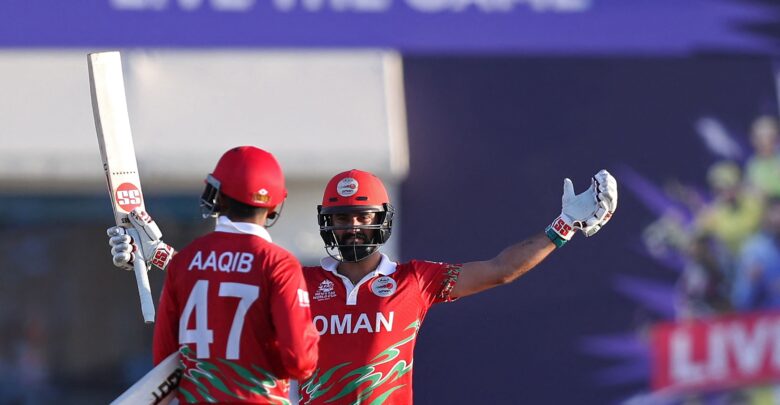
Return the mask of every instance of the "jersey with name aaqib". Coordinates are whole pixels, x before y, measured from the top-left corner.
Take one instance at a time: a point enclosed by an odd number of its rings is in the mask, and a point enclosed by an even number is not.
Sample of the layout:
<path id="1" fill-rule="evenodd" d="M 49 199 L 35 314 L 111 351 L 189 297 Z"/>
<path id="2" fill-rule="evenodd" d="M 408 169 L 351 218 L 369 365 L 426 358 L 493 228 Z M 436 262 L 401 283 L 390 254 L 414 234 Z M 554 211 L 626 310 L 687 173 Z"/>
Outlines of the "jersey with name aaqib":
<path id="1" fill-rule="evenodd" d="M 320 335 L 318 365 L 312 377 L 302 382 L 300 388 L 301 404 L 411 404 L 413 399 L 412 384 L 413 352 L 419 328 L 428 310 L 434 303 L 450 301 L 450 292 L 457 281 L 460 269 L 458 265 L 418 261 L 396 264 L 383 255 L 379 266 L 356 284 L 336 272 L 338 262 L 330 258 L 323 259 L 320 267 L 304 267 L 304 274 L 309 290 L 314 327 Z"/>
<path id="2" fill-rule="evenodd" d="M 289 378 L 303 378 L 311 373 L 316 363 L 317 332 L 313 329 L 306 288 L 299 263 L 289 252 L 272 243 L 266 230 L 258 225 L 236 222 L 220 217 L 215 231 L 197 239 L 174 256 L 168 268 L 158 313 L 154 339 L 154 360 L 156 364 L 178 349 L 184 369 L 178 393 L 181 403 L 214 403 L 289 404 Z"/>

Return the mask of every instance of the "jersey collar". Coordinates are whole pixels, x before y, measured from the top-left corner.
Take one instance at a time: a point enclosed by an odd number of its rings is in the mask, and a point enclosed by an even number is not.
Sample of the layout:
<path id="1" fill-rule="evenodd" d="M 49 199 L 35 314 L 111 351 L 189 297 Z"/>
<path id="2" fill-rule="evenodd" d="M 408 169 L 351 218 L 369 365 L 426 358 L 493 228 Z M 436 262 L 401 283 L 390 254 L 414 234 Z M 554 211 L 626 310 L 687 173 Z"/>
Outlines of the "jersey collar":
<path id="1" fill-rule="evenodd" d="M 387 276 L 395 272 L 396 270 L 397 263 L 393 262 L 384 254 L 380 252 L 381 259 L 379 264 L 372 274 L 372 277 L 379 275 Z M 340 262 L 330 257 L 325 257 L 320 260 L 321 267 L 325 270 L 330 272 L 337 275 L 337 268 Z"/>
<path id="2" fill-rule="evenodd" d="M 217 223 L 215 229 L 216 232 L 222 232 L 240 234 L 249 234 L 257 236 L 269 242 L 272 242 L 269 232 L 262 226 L 256 224 L 243 222 L 234 222 L 224 216 L 219 216 L 217 219 Z"/>
<path id="3" fill-rule="evenodd" d="M 380 253 L 381 257 L 380 263 L 374 271 L 366 274 L 358 283 L 353 285 L 349 278 L 338 273 L 337 269 L 339 262 L 331 257 L 326 257 L 321 260 L 321 267 L 325 270 L 332 273 L 333 275 L 342 280 L 347 294 L 346 299 L 346 305 L 357 305 L 359 287 L 370 280 L 380 275 L 385 276 L 395 273 L 397 264 L 393 262 L 385 255 Z"/>

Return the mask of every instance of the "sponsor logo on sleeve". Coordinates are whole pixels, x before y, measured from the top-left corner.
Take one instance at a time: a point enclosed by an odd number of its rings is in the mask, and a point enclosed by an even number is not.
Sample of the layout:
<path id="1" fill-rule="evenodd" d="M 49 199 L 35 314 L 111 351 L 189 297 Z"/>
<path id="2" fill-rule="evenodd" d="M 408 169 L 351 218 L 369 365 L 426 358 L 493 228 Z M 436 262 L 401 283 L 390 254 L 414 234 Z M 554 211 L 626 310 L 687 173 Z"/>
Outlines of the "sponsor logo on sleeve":
<path id="1" fill-rule="evenodd" d="M 302 307 L 309 307 L 310 303 L 308 291 L 302 289 L 298 289 L 297 291 L 299 306 Z"/>

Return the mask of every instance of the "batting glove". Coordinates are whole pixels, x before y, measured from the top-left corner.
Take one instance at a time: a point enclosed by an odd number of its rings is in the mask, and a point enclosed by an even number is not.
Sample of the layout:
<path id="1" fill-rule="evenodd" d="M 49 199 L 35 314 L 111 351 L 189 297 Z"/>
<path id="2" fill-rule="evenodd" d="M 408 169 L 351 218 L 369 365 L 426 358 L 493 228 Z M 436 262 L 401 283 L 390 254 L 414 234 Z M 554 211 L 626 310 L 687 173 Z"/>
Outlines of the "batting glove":
<path id="1" fill-rule="evenodd" d="M 152 265 L 164 271 L 175 252 L 173 248 L 161 241 L 162 234 L 158 226 L 146 212 L 137 208 L 129 213 L 128 218 L 132 226 L 138 233 L 140 241 L 134 241 L 125 228 L 117 226 L 107 229 L 113 262 L 115 266 L 132 271 L 136 253 L 140 252 L 149 270 Z"/>
<path id="2" fill-rule="evenodd" d="M 618 197 L 617 180 L 607 171 L 602 169 L 593 177 L 596 193 L 596 197 L 599 203 L 599 211 L 595 215 L 603 219 L 587 227 L 582 228 L 581 231 L 587 236 L 591 236 L 597 232 L 612 218 L 617 206 Z M 601 209 L 607 210 L 602 217 Z"/>
<path id="3" fill-rule="evenodd" d="M 617 184 L 614 178 L 605 170 L 601 170 L 591 179 L 591 185 L 586 191 L 575 195 L 573 185 L 570 179 L 564 179 L 562 202 L 562 213 L 546 229 L 546 234 L 557 247 L 562 246 L 571 239 L 578 229 L 588 236 L 593 236 L 611 217 L 617 202 Z"/>

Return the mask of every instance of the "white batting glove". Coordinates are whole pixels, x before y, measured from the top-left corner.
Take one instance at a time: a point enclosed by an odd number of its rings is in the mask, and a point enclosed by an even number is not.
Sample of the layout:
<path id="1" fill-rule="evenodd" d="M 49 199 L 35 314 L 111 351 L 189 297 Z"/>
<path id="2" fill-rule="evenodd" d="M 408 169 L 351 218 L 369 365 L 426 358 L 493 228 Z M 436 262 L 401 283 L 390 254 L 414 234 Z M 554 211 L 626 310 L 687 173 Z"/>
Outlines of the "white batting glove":
<path id="1" fill-rule="evenodd" d="M 591 185 L 586 191 L 575 195 L 573 185 L 570 179 L 564 179 L 562 202 L 562 213 L 546 228 L 546 234 L 557 247 L 562 246 L 573 237 L 577 230 L 581 230 L 586 236 L 593 236 L 611 217 L 617 202 L 617 184 L 613 177 L 605 170 L 601 170 L 592 178 Z"/>
<path id="2" fill-rule="evenodd" d="M 612 218 L 617 206 L 618 197 L 617 180 L 607 171 L 602 169 L 594 177 L 594 181 L 596 188 L 596 196 L 600 206 L 599 210 L 603 208 L 607 212 L 602 216 L 600 211 L 595 215 L 602 218 L 600 221 L 587 227 L 584 227 L 580 230 L 587 236 L 592 236 L 597 232 Z"/>
<path id="3" fill-rule="evenodd" d="M 111 253 L 114 265 L 118 267 L 129 271 L 133 271 L 133 266 L 134 252 L 136 248 L 130 236 L 126 234 L 125 228 L 118 226 L 107 228 L 107 233 L 109 237 L 109 244 L 111 247 Z"/>
<path id="4" fill-rule="evenodd" d="M 107 229 L 113 262 L 115 266 L 132 271 L 136 254 L 140 251 L 143 258 L 147 264 L 147 268 L 151 268 L 152 265 L 162 270 L 166 268 L 175 251 L 172 247 L 161 241 L 162 234 L 157 225 L 145 211 L 136 208 L 128 214 L 128 218 L 132 226 L 138 233 L 140 241 L 134 241 L 125 228 L 117 226 Z"/>

